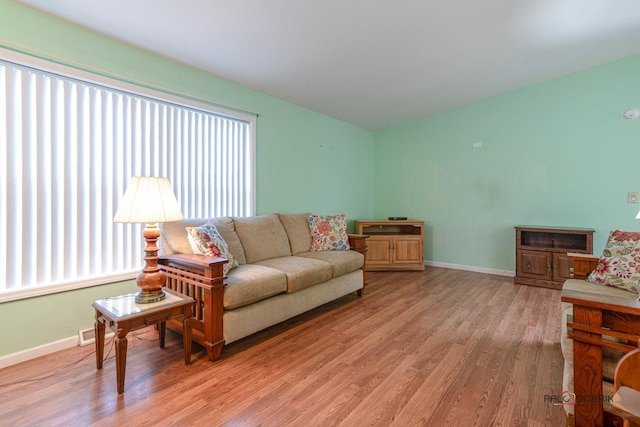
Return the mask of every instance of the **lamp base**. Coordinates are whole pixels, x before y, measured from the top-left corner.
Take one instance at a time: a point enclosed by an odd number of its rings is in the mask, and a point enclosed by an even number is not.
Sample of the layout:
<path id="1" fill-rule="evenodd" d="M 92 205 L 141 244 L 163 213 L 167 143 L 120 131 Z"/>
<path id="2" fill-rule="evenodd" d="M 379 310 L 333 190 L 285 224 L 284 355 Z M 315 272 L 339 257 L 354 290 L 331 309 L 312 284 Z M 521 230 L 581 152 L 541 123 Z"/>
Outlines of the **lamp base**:
<path id="1" fill-rule="evenodd" d="M 136 294 L 135 299 L 136 304 L 145 304 L 157 302 L 165 299 L 165 293 L 161 290 L 155 292 L 144 292 L 142 291 Z"/>
<path id="2" fill-rule="evenodd" d="M 145 256 L 145 265 L 141 272 L 137 278 L 137 286 L 141 289 L 135 298 L 135 302 L 139 304 L 145 304 L 157 302 L 166 298 L 162 288 L 165 282 L 165 274 L 158 266 L 158 248 L 156 243 L 160 236 L 160 231 L 156 224 L 150 224 L 149 222 L 143 231 L 143 235 L 146 241 L 146 247 L 144 248 Z"/>

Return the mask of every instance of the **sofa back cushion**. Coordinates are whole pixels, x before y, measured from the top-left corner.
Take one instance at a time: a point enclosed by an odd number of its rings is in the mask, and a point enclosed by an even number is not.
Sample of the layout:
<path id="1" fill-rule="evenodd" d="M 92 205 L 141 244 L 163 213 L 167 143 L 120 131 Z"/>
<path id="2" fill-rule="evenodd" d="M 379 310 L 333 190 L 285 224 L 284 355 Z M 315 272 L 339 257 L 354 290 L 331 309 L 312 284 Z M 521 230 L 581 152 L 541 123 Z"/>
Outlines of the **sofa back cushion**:
<path id="1" fill-rule="evenodd" d="M 223 238 L 231 251 L 235 256 L 239 264 L 245 264 L 246 260 L 243 247 L 237 234 L 234 227 L 234 221 L 229 217 L 221 217 L 210 219 L 203 218 L 191 219 L 185 219 L 181 221 L 164 223 L 160 224 L 161 232 L 161 248 L 162 254 L 166 254 L 183 253 L 188 254 L 193 252 L 192 248 L 187 235 L 186 227 L 197 227 L 209 222 L 215 225 L 220 234 Z"/>
<path id="2" fill-rule="evenodd" d="M 629 232 L 621 230 L 613 230 L 609 236 L 601 257 L 593 272 L 587 277 L 587 281 L 601 285 L 623 289 L 634 293 L 639 300 L 640 286 L 640 232 Z"/>
<path id="3" fill-rule="evenodd" d="M 292 255 L 287 234 L 279 218 L 276 214 L 270 214 L 261 216 L 249 217 L 233 217 L 235 229 L 243 248 L 246 262 L 250 264 L 267 259 Z"/>
<path id="4" fill-rule="evenodd" d="M 347 228 L 346 215 L 343 213 L 338 215 L 328 216 L 310 215 L 308 218 L 309 225 L 312 238 L 311 251 L 344 250 L 350 250 Z"/>
<path id="5" fill-rule="evenodd" d="M 212 256 L 225 258 L 229 261 L 223 265 L 223 271 L 226 276 L 231 269 L 240 266 L 233 252 L 229 249 L 228 245 L 215 226 L 210 222 L 207 223 L 197 227 L 185 227 L 192 250 L 194 254 L 201 254 L 207 256 Z"/>
<path id="6" fill-rule="evenodd" d="M 287 234 L 290 246 L 291 253 L 294 255 L 301 253 L 310 252 L 312 239 L 308 219 L 311 213 L 302 213 L 300 214 L 279 214 L 279 218 Z"/>

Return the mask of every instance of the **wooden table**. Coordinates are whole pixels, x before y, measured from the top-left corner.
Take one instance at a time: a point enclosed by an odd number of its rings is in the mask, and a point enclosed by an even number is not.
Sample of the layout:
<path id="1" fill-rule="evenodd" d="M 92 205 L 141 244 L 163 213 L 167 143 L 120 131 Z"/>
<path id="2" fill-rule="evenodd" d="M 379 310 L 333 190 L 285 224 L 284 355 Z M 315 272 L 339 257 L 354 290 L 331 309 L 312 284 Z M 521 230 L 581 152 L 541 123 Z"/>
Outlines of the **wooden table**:
<path id="1" fill-rule="evenodd" d="M 183 321 L 183 339 L 185 362 L 186 366 L 191 363 L 191 321 L 194 299 L 167 289 L 163 289 L 167 298 L 156 303 L 139 304 L 135 302 L 135 293 L 113 297 L 95 301 L 92 305 L 95 309 L 95 333 L 96 367 L 99 371 L 103 366 L 105 331 L 107 326 L 115 331 L 117 390 L 118 394 L 123 393 L 125 377 L 127 348 L 127 334 L 134 330 L 157 324 L 159 331 L 159 347 L 164 347 L 167 320 L 182 317 Z"/>
<path id="2" fill-rule="evenodd" d="M 637 341 L 640 336 L 640 302 L 634 299 L 611 297 L 572 290 L 562 290 L 561 301 L 573 304 L 573 321 L 568 321 L 569 336 L 574 342 L 573 348 L 574 360 L 575 426 L 580 427 L 603 426 L 603 400 L 602 377 L 602 348 L 607 347 L 625 351 L 630 351 L 637 347 Z M 629 341 L 629 345 L 622 343 L 603 340 L 602 334 Z"/>

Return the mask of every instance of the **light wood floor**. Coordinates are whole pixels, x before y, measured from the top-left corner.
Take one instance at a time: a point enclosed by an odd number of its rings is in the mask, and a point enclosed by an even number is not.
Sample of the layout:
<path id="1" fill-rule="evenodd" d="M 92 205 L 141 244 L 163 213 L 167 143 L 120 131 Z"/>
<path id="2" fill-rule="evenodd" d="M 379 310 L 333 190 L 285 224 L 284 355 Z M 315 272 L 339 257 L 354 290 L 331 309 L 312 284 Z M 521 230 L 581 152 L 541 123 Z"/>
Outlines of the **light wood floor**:
<path id="1" fill-rule="evenodd" d="M 124 395 L 117 396 L 114 358 L 106 360 L 104 370 L 96 372 L 92 346 L 74 348 L 0 370 L 0 426 L 61 425 L 91 425 L 306 426 L 340 425 L 345 426 L 444 426 L 565 426 L 564 409 L 546 402 L 543 396 L 561 393 L 562 359 L 560 344 L 560 291 L 512 284 L 512 278 L 429 267 L 423 272 L 368 273 L 369 283 L 365 297 L 351 295 L 226 347 L 219 362 L 207 362 L 205 352 L 195 345 L 194 364 L 184 366 L 180 335 L 168 332 L 165 350 L 157 348 L 157 333 L 149 328 L 130 340 Z M 18 382 L 47 375 L 43 380 Z"/>

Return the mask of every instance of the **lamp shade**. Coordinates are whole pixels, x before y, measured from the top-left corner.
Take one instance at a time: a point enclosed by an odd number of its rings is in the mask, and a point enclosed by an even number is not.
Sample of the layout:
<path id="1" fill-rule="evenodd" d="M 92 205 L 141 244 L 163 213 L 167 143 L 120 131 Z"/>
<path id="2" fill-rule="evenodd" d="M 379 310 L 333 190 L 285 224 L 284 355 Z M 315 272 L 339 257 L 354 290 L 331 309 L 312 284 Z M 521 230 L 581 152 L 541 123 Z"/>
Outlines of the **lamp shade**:
<path id="1" fill-rule="evenodd" d="M 176 198 L 168 179 L 160 177 L 148 177 L 134 176 L 131 180 L 126 190 L 122 200 L 113 220 L 114 222 L 127 223 L 160 223 L 183 220 L 183 216 Z"/>

